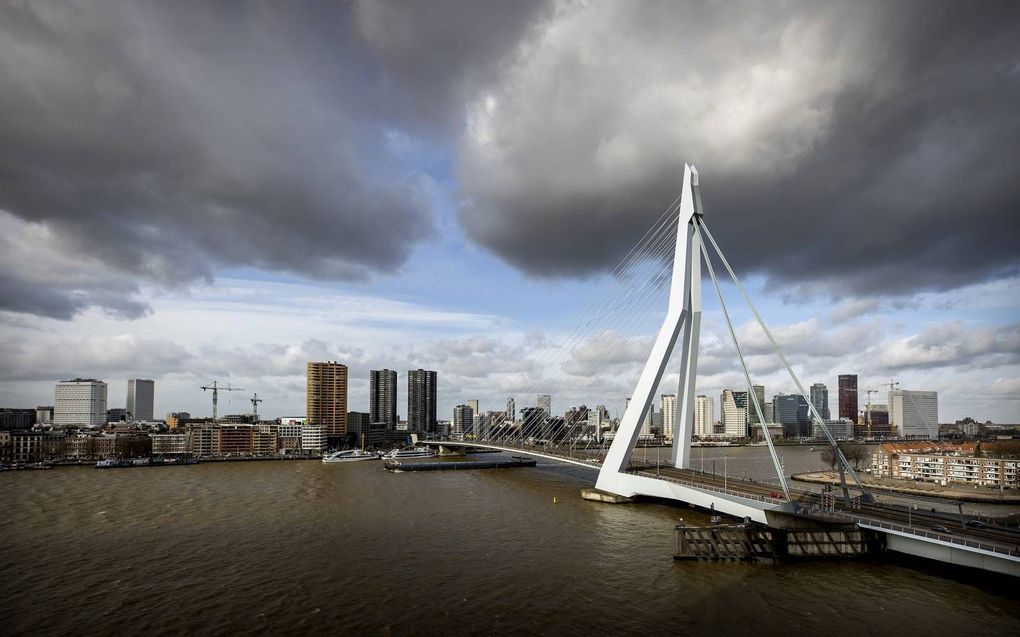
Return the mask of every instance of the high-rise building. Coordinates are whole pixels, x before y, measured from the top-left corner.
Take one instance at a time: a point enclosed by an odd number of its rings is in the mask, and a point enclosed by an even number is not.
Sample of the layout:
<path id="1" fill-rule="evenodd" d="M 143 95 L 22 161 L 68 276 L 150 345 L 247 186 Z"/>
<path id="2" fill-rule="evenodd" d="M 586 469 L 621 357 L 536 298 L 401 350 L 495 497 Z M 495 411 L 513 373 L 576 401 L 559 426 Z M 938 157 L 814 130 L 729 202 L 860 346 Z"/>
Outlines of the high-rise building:
<path id="1" fill-rule="evenodd" d="M 889 407 L 885 404 L 875 404 L 873 403 L 865 407 L 863 418 L 863 424 L 868 436 L 879 438 L 885 438 L 891 436 L 895 432 L 891 432 Z"/>
<path id="2" fill-rule="evenodd" d="M 76 378 L 71 380 L 61 381 L 56 384 L 53 423 L 57 426 L 73 426 L 96 427 L 102 426 L 105 422 L 107 410 L 107 384 L 101 380 Z"/>
<path id="3" fill-rule="evenodd" d="M 815 383 L 810 388 L 810 398 L 812 404 L 822 419 L 826 421 L 830 419 L 830 412 L 828 402 L 828 393 L 827 386 L 822 383 Z"/>
<path id="4" fill-rule="evenodd" d="M 694 411 L 694 422 L 693 435 L 700 437 L 708 437 L 714 435 L 714 425 L 715 421 L 714 410 L 714 399 L 701 395 L 696 396 Z"/>
<path id="5" fill-rule="evenodd" d="M 516 411 L 515 402 L 514 398 L 511 397 L 507 399 L 506 416 L 506 420 L 513 423 L 516 419 Z"/>
<path id="6" fill-rule="evenodd" d="M 654 404 L 650 403 L 648 408 L 643 417 L 640 432 L 641 435 L 650 435 L 654 418 Z M 625 409 L 628 408 L 631 402 L 631 398 L 629 396 L 626 400 Z"/>
<path id="7" fill-rule="evenodd" d="M 526 438 L 535 437 L 541 437 L 544 424 L 548 418 L 544 408 L 538 407 L 524 407 L 520 410 L 522 423 L 521 428 L 522 435 Z"/>
<path id="8" fill-rule="evenodd" d="M 660 396 L 660 404 L 662 416 L 663 435 L 667 439 L 672 439 L 674 434 L 676 411 L 676 394 L 664 394 Z"/>
<path id="9" fill-rule="evenodd" d="M 740 405 L 736 395 L 737 393 L 725 388 L 722 393 L 720 399 L 720 406 L 723 428 L 723 435 L 730 437 L 745 437 L 747 432 L 747 411 L 746 406 L 747 392 L 740 392 L 743 396 L 743 406 Z"/>
<path id="10" fill-rule="evenodd" d="M 778 394 L 773 399 L 775 420 L 783 425 L 783 432 L 785 437 L 807 437 L 811 435 L 811 420 L 807 400 L 799 394 Z"/>
<path id="11" fill-rule="evenodd" d="M 546 418 L 552 417 L 552 400 L 551 395 L 545 394 L 539 394 L 537 397 L 536 406 L 539 408 L 544 410 Z"/>
<path id="12" fill-rule="evenodd" d="M 476 417 L 481 413 L 479 405 L 479 401 L 476 399 L 472 399 L 463 403 L 467 406 L 471 407 L 473 413 Z"/>
<path id="13" fill-rule="evenodd" d="M 347 433 L 348 382 L 348 367 L 337 362 L 308 362 L 306 379 L 306 414 L 307 422 L 320 426 L 325 436 L 339 436 Z"/>
<path id="14" fill-rule="evenodd" d="M 408 429 L 413 432 L 436 433 L 437 417 L 437 406 L 436 402 L 437 388 L 437 375 L 435 371 L 419 369 L 408 371 Z"/>
<path id="15" fill-rule="evenodd" d="M 890 425 L 898 430 L 898 435 L 903 438 L 922 438 L 937 439 L 939 431 L 938 416 L 938 392 L 894 389 L 889 393 L 889 405 Z"/>
<path id="16" fill-rule="evenodd" d="M 461 436 L 473 433 L 474 413 L 471 406 L 462 404 L 458 405 L 454 409 L 451 430 L 451 435 L 456 436 Z"/>
<path id="17" fill-rule="evenodd" d="M 373 423 L 385 423 L 388 430 L 395 430 L 397 425 L 396 405 L 397 401 L 397 372 L 387 369 L 370 371 L 370 418 Z"/>
<path id="18" fill-rule="evenodd" d="M 733 391 L 734 402 L 738 408 L 743 410 L 744 418 L 744 432 L 740 435 L 744 436 L 748 436 L 748 415 L 752 409 L 749 404 L 749 393 L 746 391 Z"/>
<path id="19" fill-rule="evenodd" d="M 127 392 L 126 409 L 131 419 L 143 421 L 153 420 L 154 416 L 154 381 L 147 379 L 129 379 L 127 382 Z"/>
<path id="20" fill-rule="evenodd" d="M 364 439 L 364 444 L 370 444 L 370 430 L 369 426 L 370 422 L 370 415 L 366 412 L 361 412 L 349 411 L 347 414 L 347 422 L 348 432 L 356 435 L 359 445 Z"/>
<path id="21" fill-rule="evenodd" d="M 762 417 L 767 416 L 764 412 L 765 408 L 765 389 L 764 385 L 753 385 L 752 388 L 754 395 L 757 399 L 758 403 L 762 410 Z M 757 412 L 752 405 L 749 405 L 748 410 L 748 417 L 749 425 L 755 425 L 760 423 Z"/>
<path id="22" fill-rule="evenodd" d="M 854 423 L 858 423 L 858 378 L 856 374 L 846 374 L 838 376 L 838 406 L 839 410 L 838 415 L 840 419 L 848 419 Z"/>

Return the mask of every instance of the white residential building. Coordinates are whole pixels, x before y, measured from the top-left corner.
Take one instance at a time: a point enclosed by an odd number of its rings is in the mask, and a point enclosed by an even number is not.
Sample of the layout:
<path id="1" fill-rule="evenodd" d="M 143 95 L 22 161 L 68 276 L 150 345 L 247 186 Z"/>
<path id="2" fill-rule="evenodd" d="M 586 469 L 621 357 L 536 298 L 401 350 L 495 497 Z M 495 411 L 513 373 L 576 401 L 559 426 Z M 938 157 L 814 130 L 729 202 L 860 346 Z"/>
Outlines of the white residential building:
<path id="1" fill-rule="evenodd" d="M 320 453 L 326 450 L 327 446 L 326 437 L 327 433 L 325 428 L 319 425 L 306 425 L 301 428 L 301 447 L 304 452 L 316 453 Z"/>
<path id="2" fill-rule="evenodd" d="M 932 442 L 928 443 L 890 443 L 881 445 L 872 457 L 872 472 L 875 476 L 934 482 L 939 484 L 960 483 L 1014 489 L 1020 486 L 1020 460 L 976 457 L 974 444 L 950 445 Z"/>
<path id="3" fill-rule="evenodd" d="M 715 416 L 714 411 L 714 400 L 704 395 L 698 395 L 695 400 L 694 423 L 693 435 L 704 438 L 712 436 L 714 433 Z"/>
<path id="4" fill-rule="evenodd" d="M 890 424 L 898 429 L 898 435 L 903 438 L 916 438 L 937 439 L 939 431 L 938 416 L 938 393 L 933 391 L 919 391 L 895 389 L 889 393 Z"/>
<path id="5" fill-rule="evenodd" d="M 677 399 L 675 394 L 663 394 L 660 398 L 660 403 L 662 418 L 663 435 L 668 440 L 672 440 L 675 424 Z"/>
<path id="6" fill-rule="evenodd" d="M 94 379 L 76 379 L 61 381 L 56 384 L 53 423 L 57 426 L 72 426 L 99 427 L 105 424 L 107 412 L 107 386 L 105 382 Z"/>
<path id="7" fill-rule="evenodd" d="M 723 435 L 729 437 L 745 437 L 747 434 L 747 410 L 746 406 L 738 406 L 733 392 L 728 389 L 724 389 L 720 397 L 721 407 L 721 412 L 723 427 Z"/>
<path id="8" fill-rule="evenodd" d="M 451 432 L 451 436 L 457 439 L 462 439 L 464 435 L 471 434 L 474 422 L 474 413 L 473 408 L 469 405 L 458 405 L 454 408 Z"/>

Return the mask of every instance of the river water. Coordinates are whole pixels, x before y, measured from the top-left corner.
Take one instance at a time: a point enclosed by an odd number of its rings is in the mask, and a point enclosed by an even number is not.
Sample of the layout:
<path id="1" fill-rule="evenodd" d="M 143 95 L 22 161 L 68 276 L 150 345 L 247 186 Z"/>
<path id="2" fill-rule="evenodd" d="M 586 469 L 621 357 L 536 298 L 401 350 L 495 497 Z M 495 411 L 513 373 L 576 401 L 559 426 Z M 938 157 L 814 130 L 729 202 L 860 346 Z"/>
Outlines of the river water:
<path id="1" fill-rule="evenodd" d="M 195 466 L 98 471 L 87 467 L 0 474 L 0 634 L 211 634 L 300 633 L 360 635 L 526 634 L 545 635 L 772 634 L 811 635 L 1020 634 L 1020 598 L 1017 581 L 901 559 L 787 564 L 692 563 L 672 561 L 672 528 L 682 517 L 689 523 L 707 522 L 703 514 L 664 504 L 607 505 L 580 500 L 579 489 L 593 483 L 594 471 L 546 464 L 530 469 L 390 474 L 377 461 L 332 465 L 309 461 L 210 463 Z M 758 461 L 759 450 L 726 451 L 745 454 L 748 466 Z M 819 467 L 800 451 L 802 458 L 805 470 Z"/>

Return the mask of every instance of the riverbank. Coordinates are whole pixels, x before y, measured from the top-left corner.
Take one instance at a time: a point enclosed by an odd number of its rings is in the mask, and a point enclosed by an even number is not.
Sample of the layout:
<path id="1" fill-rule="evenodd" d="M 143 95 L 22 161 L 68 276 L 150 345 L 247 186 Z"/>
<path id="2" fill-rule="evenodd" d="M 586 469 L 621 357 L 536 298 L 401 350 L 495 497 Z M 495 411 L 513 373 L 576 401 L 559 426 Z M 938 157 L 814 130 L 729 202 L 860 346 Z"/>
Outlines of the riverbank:
<path id="1" fill-rule="evenodd" d="M 932 483 L 902 481 L 891 479 L 875 478 L 866 474 L 858 474 L 861 484 L 870 489 L 886 492 L 939 498 L 957 501 L 991 504 L 1006 504 L 1015 505 L 1020 504 L 1020 495 L 1009 491 L 990 490 L 986 487 L 968 488 L 962 485 L 946 487 Z M 839 477 L 837 472 L 824 471 L 793 474 L 790 479 L 805 483 L 839 485 Z"/>

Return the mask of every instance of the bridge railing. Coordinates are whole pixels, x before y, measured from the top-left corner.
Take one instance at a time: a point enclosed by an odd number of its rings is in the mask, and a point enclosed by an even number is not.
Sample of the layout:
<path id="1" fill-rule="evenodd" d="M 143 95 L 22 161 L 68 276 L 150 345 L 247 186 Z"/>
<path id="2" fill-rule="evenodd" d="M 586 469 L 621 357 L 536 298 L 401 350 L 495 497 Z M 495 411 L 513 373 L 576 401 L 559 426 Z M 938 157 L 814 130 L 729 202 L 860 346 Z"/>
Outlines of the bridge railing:
<path id="1" fill-rule="evenodd" d="M 895 531 L 929 539 L 935 539 L 957 545 L 1009 556 L 1015 556 L 1020 555 L 1019 549 L 1010 549 L 944 534 L 909 527 L 905 527 L 863 516 L 855 515 L 841 511 L 831 512 L 826 512 L 819 509 L 812 509 L 810 514 L 833 519 L 849 520 L 859 524 Z"/>
<path id="2" fill-rule="evenodd" d="M 784 504 L 787 500 L 758 494 L 747 493 L 691 481 L 641 470 L 631 470 L 634 474 L 674 483 L 703 491 L 710 491 L 741 498 L 774 504 Z"/>

